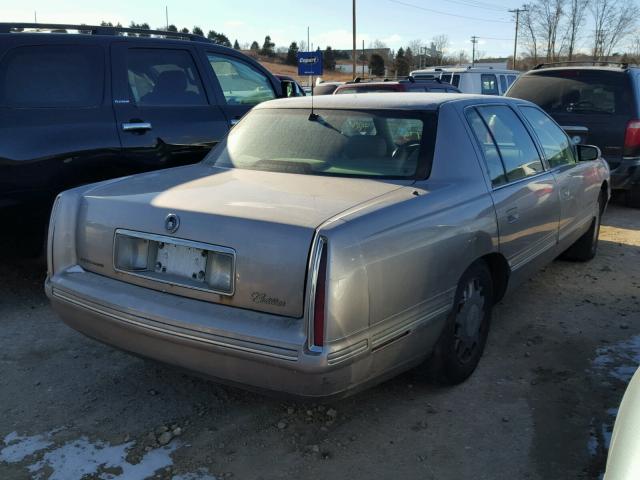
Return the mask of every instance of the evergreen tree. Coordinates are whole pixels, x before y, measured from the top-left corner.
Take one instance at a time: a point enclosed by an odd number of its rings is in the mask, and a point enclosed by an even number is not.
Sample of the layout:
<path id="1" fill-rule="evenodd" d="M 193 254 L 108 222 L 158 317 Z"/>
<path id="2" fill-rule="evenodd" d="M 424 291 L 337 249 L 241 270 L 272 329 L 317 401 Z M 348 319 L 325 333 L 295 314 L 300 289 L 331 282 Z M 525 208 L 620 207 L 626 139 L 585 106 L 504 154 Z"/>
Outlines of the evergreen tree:
<path id="1" fill-rule="evenodd" d="M 180 33 L 187 34 L 191 33 L 190 32 L 189 29 L 185 27 L 180 30 Z"/>
<path id="2" fill-rule="evenodd" d="M 376 76 L 384 76 L 385 72 L 385 65 L 383 57 L 377 53 L 373 53 L 370 58 L 369 63 L 369 70 L 371 75 Z"/>
<path id="3" fill-rule="evenodd" d="M 196 26 L 194 26 L 192 30 L 192 32 L 195 36 L 196 35 L 204 36 L 204 32 L 203 31 L 200 27 Z"/>
<path id="4" fill-rule="evenodd" d="M 255 51 L 259 51 L 260 49 L 260 47 L 257 41 L 253 41 L 250 47 L 250 50 Z"/>
<path id="5" fill-rule="evenodd" d="M 237 39 L 234 41 L 233 48 L 236 50 L 241 50 L 240 44 L 239 43 Z"/>
<path id="6" fill-rule="evenodd" d="M 406 59 L 404 50 L 402 47 L 396 52 L 395 63 L 396 76 L 406 76 L 409 74 L 410 66 Z"/>
<path id="7" fill-rule="evenodd" d="M 298 46 L 296 42 L 292 42 L 289 47 L 287 53 L 286 60 L 286 64 L 293 65 L 297 65 L 297 54 L 299 50 Z"/>
<path id="8" fill-rule="evenodd" d="M 272 57 L 276 54 L 275 53 L 274 49 L 275 45 L 276 44 L 271 41 L 271 38 L 268 34 L 265 38 L 262 48 L 260 52 L 263 55 L 267 56 Z"/>
<path id="9" fill-rule="evenodd" d="M 172 24 L 168 26 L 167 30 L 170 32 L 176 32 L 178 31 L 176 26 Z"/>
<path id="10" fill-rule="evenodd" d="M 232 46 L 230 41 L 227 36 L 222 33 L 217 32 L 213 30 L 210 30 L 207 35 L 207 39 L 208 37 L 213 43 L 224 46 L 228 47 Z"/>
<path id="11" fill-rule="evenodd" d="M 328 70 L 335 70 L 336 65 L 336 61 L 335 57 L 334 52 L 330 46 L 327 46 L 323 53 L 323 67 Z"/>

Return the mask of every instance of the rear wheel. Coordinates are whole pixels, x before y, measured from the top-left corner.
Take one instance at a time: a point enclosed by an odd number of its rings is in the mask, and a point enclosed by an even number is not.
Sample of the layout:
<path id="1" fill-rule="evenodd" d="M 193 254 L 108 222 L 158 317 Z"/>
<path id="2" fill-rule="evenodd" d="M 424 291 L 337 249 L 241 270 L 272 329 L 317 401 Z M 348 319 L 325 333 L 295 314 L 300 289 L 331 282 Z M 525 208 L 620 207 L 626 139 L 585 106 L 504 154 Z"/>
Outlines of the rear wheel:
<path id="1" fill-rule="evenodd" d="M 604 210 L 605 202 L 604 192 L 599 196 L 596 215 L 592 222 L 590 227 L 563 255 L 566 259 L 580 261 L 588 261 L 594 258 L 597 252 L 598 241 L 602 214 Z"/>
<path id="2" fill-rule="evenodd" d="M 438 381 L 448 384 L 456 384 L 465 380 L 476 368 L 482 355 L 486 342 L 489 330 L 493 303 L 493 288 L 491 274 L 487 265 L 484 261 L 479 261 L 471 266 L 463 275 L 458 285 L 455 297 L 454 307 L 451 313 L 447 324 L 437 344 L 430 362 L 431 371 Z"/>

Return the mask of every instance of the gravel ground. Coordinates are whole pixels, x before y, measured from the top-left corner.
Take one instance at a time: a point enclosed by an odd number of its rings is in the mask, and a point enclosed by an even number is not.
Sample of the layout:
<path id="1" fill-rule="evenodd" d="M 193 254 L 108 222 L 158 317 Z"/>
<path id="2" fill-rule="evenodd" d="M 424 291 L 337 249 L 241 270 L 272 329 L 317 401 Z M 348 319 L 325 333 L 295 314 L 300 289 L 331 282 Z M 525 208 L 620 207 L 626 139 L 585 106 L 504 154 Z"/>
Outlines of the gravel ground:
<path id="1" fill-rule="evenodd" d="M 556 261 L 497 306 L 486 352 L 476 373 L 464 384 L 448 389 L 426 383 L 412 371 L 354 397 L 324 405 L 275 399 L 215 384 L 166 366 L 131 356 L 88 339 L 65 326 L 51 310 L 43 292 L 44 275 L 40 264 L 9 258 L 0 259 L 0 478 L 7 479 L 146 478 L 181 480 L 311 478 L 498 479 L 599 478 L 602 473 L 612 424 L 628 378 L 640 361 L 640 211 L 612 205 L 604 218 L 598 258 L 586 264 Z"/>

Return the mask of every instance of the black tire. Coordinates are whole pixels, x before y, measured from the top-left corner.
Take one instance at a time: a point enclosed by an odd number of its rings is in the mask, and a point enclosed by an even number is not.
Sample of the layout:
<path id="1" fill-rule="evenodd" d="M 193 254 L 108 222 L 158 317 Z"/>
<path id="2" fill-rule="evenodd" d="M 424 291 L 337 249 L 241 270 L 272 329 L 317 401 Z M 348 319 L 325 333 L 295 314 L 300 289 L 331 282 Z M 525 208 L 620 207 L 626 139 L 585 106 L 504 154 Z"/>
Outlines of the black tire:
<path id="1" fill-rule="evenodd" d="M 492 278 L 488 265 L 483 261 L 477 261 L 463 275 L 460 280 L 456 291 L 453 308 L 446 325 L 438 341 L 428 365 L 431 377 L 440 383 L 451 385 L 461 383 L 471 375 L 477 366 L 484 350 L 489 331 L 494 300 Z"/>
<path id="2" fill-rule="evenodd" d="M 606 202 L 603 191 L 598 200 L 598 206 L 596 215 L 592 222 L 590 227 L 563 255 L 563 257 L 569 260 L 580 261 L 588 261 L 594 258 L 597 252 L 602 213 L 603 213 Z"/>
<path id="3" fill-rule="evenodd" d="M 635 184 L 637 185 L 632 185 L 631 189 L 626 193 L 626 202 L 627 206 L 635 208 L 640 208 L 640 184 Z"/>

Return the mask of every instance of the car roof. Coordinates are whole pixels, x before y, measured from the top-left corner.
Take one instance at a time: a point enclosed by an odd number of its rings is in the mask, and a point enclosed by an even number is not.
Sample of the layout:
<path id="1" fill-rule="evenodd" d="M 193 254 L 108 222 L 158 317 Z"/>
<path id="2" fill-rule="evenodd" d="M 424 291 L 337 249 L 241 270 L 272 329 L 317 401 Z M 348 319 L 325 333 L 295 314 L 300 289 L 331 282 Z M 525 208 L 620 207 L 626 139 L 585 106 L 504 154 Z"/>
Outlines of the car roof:
<path id="1" fill-rule="evenodd" d="M 575 70 L 602 71 L 607 71 L 611 72 L 624 73 L 630 70 L 637 70 L 637 67 L 621 68 L 622 67 L 608 66 L 603 65 L 601 66 L 569 66 L 547 67 L 535 68 L 524 73 L 524 75 L 535 74 L 547 72 Z"/>
<path id="2" fill-rule="evenodd" d="M 257 105 L 254 109 L 284 108 L 311 109 L 312 103 L 314 108 L 323 109 L 356 109 L 389 110 L 437 110 L 441 104 L 454 102 L 465 103 L 492 103 L 515 104 L 529 104 L 529 102 L 518 99 L 494 96 L 453 93 L 405 92 L 383 93 L 352 94 L 312 96 L 272 100 Z"/>

